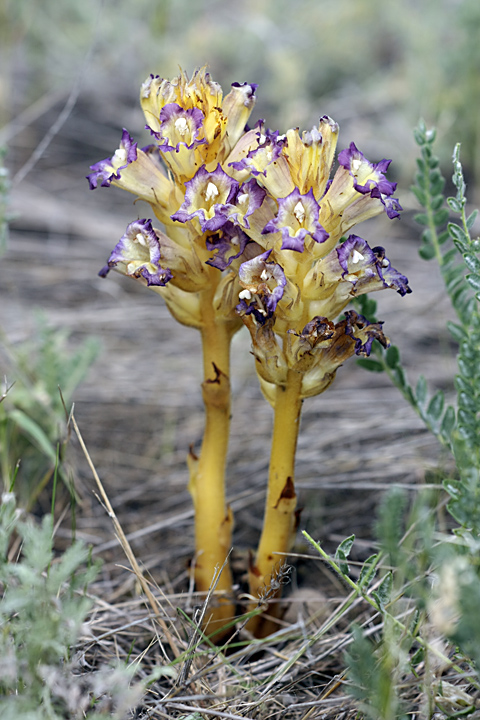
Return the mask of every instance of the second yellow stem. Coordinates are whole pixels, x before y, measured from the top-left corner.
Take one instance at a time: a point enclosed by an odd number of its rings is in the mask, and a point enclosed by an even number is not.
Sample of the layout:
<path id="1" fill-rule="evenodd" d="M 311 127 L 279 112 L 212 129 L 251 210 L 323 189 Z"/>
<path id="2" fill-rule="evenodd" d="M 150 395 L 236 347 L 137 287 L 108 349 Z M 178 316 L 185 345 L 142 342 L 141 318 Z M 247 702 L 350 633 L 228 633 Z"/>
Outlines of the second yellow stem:
<path id="1" fill-rule="evenodd" d="M 262 533 L 254 562 L 249 571 L 249 582 L 250 594 L 255 598 L 266 597 L 270 600 L 280 597 L 281 587 L 274 586 L 279 579 L 279 572 L 293 541 L 296 523 L 296 498 L 294 482 L 294 469 L 302 403 L 301 396 L 302 375 L 289 369 L 286 385 L 276 387 L 273 435 L 272 440 L 267 494 Z M 275 628 L 269 626 L 261 616 L 256 616 L 250 622 L 247 628 L 257 636 L 267 635 Z M 255 609 L 253 602 L 250 609 Z"/>

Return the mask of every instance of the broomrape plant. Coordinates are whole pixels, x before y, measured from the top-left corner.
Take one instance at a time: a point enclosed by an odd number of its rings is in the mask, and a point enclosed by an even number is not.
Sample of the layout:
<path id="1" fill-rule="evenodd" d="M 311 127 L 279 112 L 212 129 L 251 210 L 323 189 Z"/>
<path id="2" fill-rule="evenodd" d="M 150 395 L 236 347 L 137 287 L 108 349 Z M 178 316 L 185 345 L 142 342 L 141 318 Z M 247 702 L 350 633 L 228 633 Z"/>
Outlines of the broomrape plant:
<path id="1" fill-rule="evenodd" d="M 189 453 L 190 488 L 195 510 L 195 580 L 198 591 L 206 592 L 230 551 L 233 518 L 225 499 L 225 469 L 230 417 L 229 353 L 232 336 L 243 324 L 248 328 L 262 393 L 275 410 L 264 524 L 257 552 L 248 571 L 253 610 L 290 549 L 297 521 L 294 469 L 301 408 L 304 398 L 324 392 L 334 380 L 337 369 L 351 356 L 369 356 L 374 339 L 384 347 L 390 345 L 380 322 L 371 322 L 347 306 L 357 296 L 390 287 L 403 296 L 411 291 L 406 277 L 392 267 L 382 247 L 370 247 L 362 237 L 348 233 L 356 224 L 386 211 L 388 218 L 398 217 L 401 207 L 393 195 L 397 185 L 385 177 L 390 161 L 370 163 L 353 143 L 338 154 L 338 166 L 332 177 L 339 127 L 330 117 L 322 116 L 317 127 L 300 135 L 297 128 L 283 134 L 267 129 L 262 119 L 251 129 L 246 125 L 255 102 L 256 84 L 234 83 L 227 97 L 203 68 L 189 78 L 183 72 L 171 81 L 152 75 L 142 84 L 140 100 L 154 143 L 140 150 L 126 129 L 113 156 L 91 166 L 90 187 L 117 185 L 150 204 L 154 217 L 132 221 L 99 274 L 105 277 L 113 267 L 159 293 L 178 322 L 198 328 L 203 340 L 205 430 L 199 458 Z M 226 564 L 217 582 L 218 603 L 211 610 L 209 630 L 222 625 L 234 615 L 231 572 Z M 259 614 L 250 620 L 249 629 L 260 636 L 271 630 Z"/>

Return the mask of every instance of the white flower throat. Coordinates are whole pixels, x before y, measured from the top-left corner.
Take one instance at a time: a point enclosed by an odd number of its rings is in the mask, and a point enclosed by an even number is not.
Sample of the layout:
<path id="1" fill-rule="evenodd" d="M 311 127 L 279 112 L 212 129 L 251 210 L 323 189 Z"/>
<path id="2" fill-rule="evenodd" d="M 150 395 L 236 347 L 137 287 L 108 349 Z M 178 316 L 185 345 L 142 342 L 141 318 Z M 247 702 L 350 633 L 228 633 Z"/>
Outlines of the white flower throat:
<path id="1" fill-rule="evenodd" d="M 208 202 L 213 200 L 219 195 L 219 191 L 217 187 L 213 182 L 209 182 L 206 189 L 205 194 L 205 200 Z"/>
<path id="2" fill-rule="evenodd" d="M 303 224 L 305 218 L 306 212 L 305 214 L 305 209 L 301 201 L 298 201 L 293 210 L 293 213 L 299 224 Z"/>
<path id="3" fill-rule="evenodd" d="M 188 125 L 187 121 L 185 117 L 178 117 L 174 124 L 176 131 L 182 136 L 183 136 L 187 133 L 188 129 Z"/>

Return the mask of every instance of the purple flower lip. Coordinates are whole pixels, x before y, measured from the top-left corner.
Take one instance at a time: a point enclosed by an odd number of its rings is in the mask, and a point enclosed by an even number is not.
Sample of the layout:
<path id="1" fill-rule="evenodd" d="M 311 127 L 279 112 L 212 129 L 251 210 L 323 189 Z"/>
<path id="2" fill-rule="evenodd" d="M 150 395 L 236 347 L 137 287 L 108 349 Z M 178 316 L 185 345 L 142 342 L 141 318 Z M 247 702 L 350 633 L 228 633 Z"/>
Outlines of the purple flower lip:
<path id="1" fill-rule="evenodd" d="M 103 278 L 107 277 L 108 274 L 114 265 L 113 264 L 111 265 L 107 263 L 108 264 L 104 265 L 98 273 L 98 276 Z"/>
<path id="2" fill-rule="evenodd" d="M 234 260 L 240 257 L 243 253 L 247 244 L 251 240 L 242 230 L 231 223 L 226 223 L 217 233 L 206 239 L 206 248 L 213 253 L 212 257 L 205 263 L 222 271 L 228 268 Z"/>
<path id="3" fill-rule="evenodd" d="M 93 172 L 86 177 L 90 185 L 90 189 L 94 189 L 99 186 L 109 187 L 112 181 L 120 178 L 120 171 L 127 167 L 129 164 L 137 159 L 137 143 L 134 143 L 132 138 L 126 129 L 123 129 L 122 136 L 119 148 L 111 158 L 107 158 L 94 164 L 90 168 Z M 117 167 L 114 166 L 118 163 Z"/>
<path id="4" fill-rule="evenodd" d="M 169 268 L 158 268 L 157 272 L 151 274 L 146 268 L 142 268 L 139 272 L 139 276 L 143 277 L 146 281 L 147 286 L 158 286 L 163 287 L 173 278 L 173 274 Z"/>
<path id="5" fill-rule="evenodd" d="M 153 130 L 149 125 L 145 126 L 159 142 L 159 149 L 163 152 L 179 152 L 180 147 L 184 145 L 187 149 L 191 149 L 207 141 L 198 137 L 203 127 L 204 117 L 202 111 L 198 108 L 185 109 L 176 103 L 168 103 L 162 109 L 159 116 L 160 126 L 160 131 Z"/>
<path id="6" fill-rule="evenodd" d="M 184 223 L 196 217 L 199 221 L 202 232 L 210 231 L 215 233 L 229 221 L 229 214 L 236 210 L 234 203 L 238 192 L 239 184 L 224 172 L 220 165 L 213 171 L 209 173 L 203 165 L 191 180 L 185 183 L 185 199 L 178 211 L 171 216 L 172 220 Z"/>
<path id="7" fill-rule="evenodd" d="M 395 268 L 392 267 L 390 262 L 385 255 L 385 249 L 378 245 L 371 250 L 377 258 L 376 263 L 379 276 L 383 281 L 386 287 L 393 287 L 402 297 L 413 292 L 409 286 L 407 277 L 398 272 Z"/>
<path id="8" fill-rule="evenodd" d="M 379 198 L 384 206 L 388 217 L 392 219 L 400 216 L 400 213 L 403 209 L 401 205 L 397 199 L 392 197 L 386 197 L 380 194 Z M 373 194 L 372 192 L 372 197 L 376 197 Z"/>
<path id="9" fill-rule="evenodd" d="M 402 208 L 398 200 L 392 197 L 397 186 L 397 182 L 392 182 L 386 179 L 385 175 L 392 160 L 384 159 L 377 163 L 370 163 L 358 149 L 353 141 L 348 148 L 343 150 L 339 153 L 338 160 L 339 164 L 348 170 L 353 180 L 354 187 L 356 191 L 362 194 L 370 194 L 371 197 L 379 199 L 385 207 L 388 217 L 392 219 L 399 216 L 399 212 Z M 359 176 L 364 177 L 363 182 L 359 180 Z"/>
<path id="10" fill-rule="evenodd" d="M 125 233 L 115 247 L 110 256 L 107 264 L 100 270 L 99 275 L 105 278 L 109 271 L 120 263 L 125 266 L 127 275 L 135 277 L 141 277 L 146 280 L 147 286 L 164 286 L 172 279 L 173 275 L 169 268 L 164 268 L 160 266 L 161 253 L 159 240 L 155 231 L 152 226 L 152 221 L 148 219 L 142 219 L 133 222 L 128 225 Z"/>
<path id="11" fill-rule="evenodd" d="M 281 231 L 282 237 L 282 249 L 294 250 L 303 253 L 305 240 L 308 235 L 317 243 L 323 243 L 329 236 L 318 221 L 320 207 L 314 198 L 313 187 L 303 196 L 296 187 L 287 197 L 278 199 L 278 212 L 276 217 L 265 225 L 262 234 L 267 234 Z"/>
<path id="12" fill-rule="evenodd" d="M 363 316 L 352 310 L 345 312 L 344 328 L 345 334 L 350 336 L 355 342 L 355 355 L 369 356 L 371 352 L 371 348 L 374 340 L 378 340 L 385 349 L 390 345 L 388 338 L 385 337 L 382 331 L 383 322 L 371 323 Z"/>

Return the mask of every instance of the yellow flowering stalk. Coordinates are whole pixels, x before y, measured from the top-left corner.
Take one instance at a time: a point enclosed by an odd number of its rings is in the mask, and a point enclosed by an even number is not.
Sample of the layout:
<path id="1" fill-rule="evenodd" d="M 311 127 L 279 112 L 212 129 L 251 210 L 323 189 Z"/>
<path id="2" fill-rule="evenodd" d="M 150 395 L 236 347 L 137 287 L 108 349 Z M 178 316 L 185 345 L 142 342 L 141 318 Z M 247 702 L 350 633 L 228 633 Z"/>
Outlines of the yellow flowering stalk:
<path id="1" fill-rule="evenodd" d="M 356 235 L 344 236 L 352 226 L 385 210 L 390 218 L 397 217 L 401 208 L 393 196 L 396 185 L 384 177 L 390 161 L 370 164 L 353 143 L 338 155 L 339 166 L 333 178 L 329 181 L 339 128 L 329 117 L 322 117 L 318 127 L 300 137 L 297 131 L 291 129 L 283 137 L 259 127 L 257 146 L 233 166 L 238 171 L 251 171 L 267 192 L 265 201 L 273 211 L 273 217 L 264 226 L 259 242 L 263 251 L 240 266 L 238 276 L 242 288 L 238 310 L 250 332 L 257 370 L 263 393 L 275 410 L 264 524 L 256 556 L 249 570 L 250 594 L 261 599 L 284 560 L 293 540 L 296 524 L 296 501 L 294 470 L 301 409 L 304 398 L 321 393 L 333 382 L 338 367 L 353 355 L 368 355 L 374 338 L 387 347 L 380 323 L 372 324 L 352 310 L 346 311 L 343 319 L 336 320 L 352 299 L 364 293 L 392 287 L 403 296 L 410 291 L 407 279 L 392 267 L 381 247 L 370 248 L 366 241 Z M 274 627 L 258 615 L 248 625 L 255 635 L 267 635 Z"/>
<path id="2" fill-rule="evenodd" d="M 195 577 L 197 589 L 206 592 L 231 547 L 232 515 L 226 504 L 224 479 L 230 415 L 229 355 L 231 337 L 243 322 L 249 330 L 262 391 L 275 411 L 264 525 L 256 556 L 248 572 L 253 609 L 287 553 L 295 533 L 296 507 L 294 467 L 302 401 L 327 389 L 341 364 L 352 355 L 368 355 L 374 338 L 387 345 L 380 323 L 372 324 L 352 310 L 339 317 L 355 296 L 389 287 L 404 295 L 410 291 L 406 278 L 391 267 L 382 247 L 372 248 L 359 236 L 343 237 L 354 225 L 385 210 L 390 218 L 398 216 L 401 207 L 392 196 L 396 186 L 384 177 L 390 161 L 370 164 L 353 143 L 338 155 L 339 167 L 330 181 L 339 128 L 329 117 L 321 117 L 319 125 L 301 136 L 292 128 L 284 135 L 267 130 L 260 120 L 253 129 L 245 126 L 253 107 L 256 85 L 234 83 L 227 97 L 202 69 L 189 80 L 184 73 L 170 81 L 151 75 L 141 88 L 141 103 L 154 144 L 140 150 L 125 129 L 118 151 L 110 158 L 91 167 L 90 187 L 117 185 L 147 202 L 163 229 L 147 218 L 131 222 L 100 274 L 106 275 L 113 266 L 161 295 L 177 321 L 198 328 L 202 334 L 204 373 L 205 432 L 199 457 L 189 456 L 190 488 L 195 508 Z M 211 611 L 212 628 L 218 628 L 234 615 L 231 573 L 226 567 L 217 586 L 224 593 Z M 271 630 L 259 615 L 248 626 L 257 636 Z"/>
<path id="3" fill-rule="evenodd" d="M 115 155 L 91 166 L 90 188 L 113 185 L 127 190 L 148 203 L 164 230 L 154 227 L 155 220 L 145 218 L 131 222 L 100 273 L 103 277 L 113 268 L 139 281 L 162 296 L 174 317 L 181 323 L 199 329 L 202 337 L 204 377 L 202 391 L 205 408 L 205 429 L 199 456 L 189 455 L 190 489 L 195 509 L 195 579 L 197 591 L 207 592 L 231 550 L 232 514 L 225 501 L 225 467 L 230 425 L 230 339 L 243 323 L 235 311 L 240 288 L 236 275 L 228 268 L 243 252 L 248 240 L 241 228 L 260 202 L 255 189 L 241 185 L 223 171 L 242 135 L 255 101 L 255 85 L 235 84 L 224 99 L 220 88 L 203 68 L 189 80 L 184 73 L 170 81 L 151 75 L 142 86 L 140 100 L 154 144 L 140 149 L 125 129 Z M 226 563 L 217 584 L 218 599 L 207 614 L 209 632 L 221 626 L 234 616 L 231 571 Z"/>

